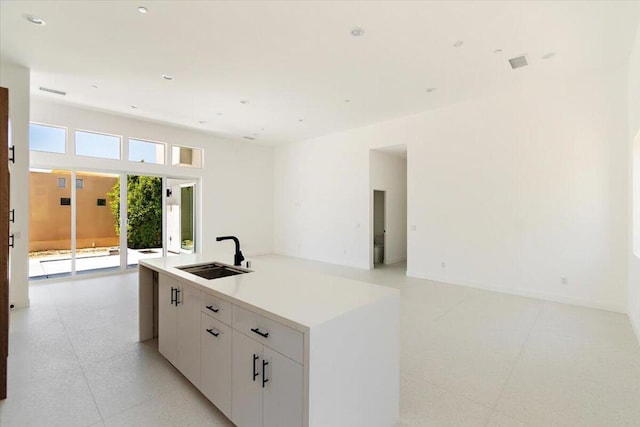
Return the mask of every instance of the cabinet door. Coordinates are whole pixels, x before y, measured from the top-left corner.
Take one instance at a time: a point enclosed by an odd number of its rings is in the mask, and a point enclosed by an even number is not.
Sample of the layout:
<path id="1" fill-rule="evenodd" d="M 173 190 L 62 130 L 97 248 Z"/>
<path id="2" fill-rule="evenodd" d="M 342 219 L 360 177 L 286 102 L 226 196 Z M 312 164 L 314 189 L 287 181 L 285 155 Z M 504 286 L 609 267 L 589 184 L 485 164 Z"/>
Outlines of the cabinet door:
<path id="1" fill-rule="evenodd" d="M 303 396 L 303 369 L 301 365 L 265 346 L 263 354 L 265 359 L 268 363 L 264 369 L 267 381 L 263 390 L 263 427 L 279 427 L 283 426 L 292 427 L 302 426 Z"/>
<path id="2" fill-rule="evenodd" d="M 232 379 L 231 375 L 232 363 L 232 329 L 228 326 L 203 313 L 201 317 L 201 391 L 216 407 L 228 417 L 231 418 Z"/>
<path id="3" fill-rule="evenodd" d="M 178 297 L 177 322 L 177 343 L 178 363 L 176 366 L 189 381 L 199 388 L 200 383 L 200 312 L 201 292 L 187 285 L 179 284 L 180 289 Z"/>
<path id="4" fill-rule="evenodd" d="M 233 379 L 232 394 L 232 421 L 239 427 L 254 427 L 262 425 L 262 356 L 263 345 L 239 332 L 233 330 L 233 362 L 232 375 Z"/>
<path id="5" fill-rule="evenodd" d="M 177 367 L 177 310 L 175 305 L 171 302 L 174 296 L 174 290 L 177 286 L 176 281 L 164 275 L 159 275 L 158 296 L 158 348 L 160 353 L 171 363 Z"/>

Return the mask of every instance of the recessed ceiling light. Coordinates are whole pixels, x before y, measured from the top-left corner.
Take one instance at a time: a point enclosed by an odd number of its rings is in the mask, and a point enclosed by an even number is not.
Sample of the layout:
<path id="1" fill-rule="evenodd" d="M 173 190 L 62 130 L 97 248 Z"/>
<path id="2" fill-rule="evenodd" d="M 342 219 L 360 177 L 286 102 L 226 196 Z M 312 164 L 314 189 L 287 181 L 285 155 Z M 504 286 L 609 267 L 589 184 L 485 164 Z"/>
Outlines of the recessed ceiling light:
<path id="1" fill-rule="evenodd" d="M 503 52 L 503 50 L 501 49 L 497 49 L 492 52 L 495 54 L 499 54 Z"/>
<path id="2" fill-rule="evenodd" d="M 302 122 L 305 120 L 303 119 L 298 119 L 298 122 Z"/>
<path id="3" fill-rule="evenodd" d="M 345 99 L 344 101 L 345 103 L 349 103 L 351 101 L 349 99 Z"/>
<path id="4" fill-rule="evenodd" d="M 163 79 L 170 81 L 174 79 L 174 77 L 170 75 L 164 74 L 162 76 Z"/>
<path id="5" fill-rule="evenodd" d="M 365 31 L 364 30 L 363 28 L 359 27 L 353 27 L 350 32 L 352 36 L 357 37 L 363 36 Z"/>
<path id="6" fill-rule="evenodd" d="M 241 99 L 240 102 L 242 104 L 247 104 L 249 103 L 248 99 Z"/>
<path id="7" fill-rule="evenodd" d="M 460 40 L 457 41 L 452 45 L 457 48 L 457 47 L 461 47 L 464 43 L 464 41 Z"/>
<path id="8" fill-rule="evenodd" d="M 548 59 L 552 58 L 556 55 L 555 52 L 547 52 L 549 53 L 545 53 L 542 57 L 542 59 Z"/>
<path id="9" fill-rule="evenodd" d="M 139 12 L 143 14 L 144 14 L 148 13 L 148 9 L 147 8 L 143 6 L 139 6 L 138 9 Z"/>
<path id="10" fill-rule="evenodd" d="M 26 15 L 25 18 L 30 22 L 37 25 L 42 26 L 46 25 L 46 22 L 42 19 L 38 17 L 30 15 Z"/>
<path id="11" fill-rule="evenodd" d="M 435 91 L 438 88 L 431 87 L 429 88 L 427 88 L 426 91 L 427 93 L 431 93 Z"/>
<path id="12" fill-rule="evenodd" d="M 133 109 L 138 109 L 138 106 L 134 105 L 129 106 Z"/>

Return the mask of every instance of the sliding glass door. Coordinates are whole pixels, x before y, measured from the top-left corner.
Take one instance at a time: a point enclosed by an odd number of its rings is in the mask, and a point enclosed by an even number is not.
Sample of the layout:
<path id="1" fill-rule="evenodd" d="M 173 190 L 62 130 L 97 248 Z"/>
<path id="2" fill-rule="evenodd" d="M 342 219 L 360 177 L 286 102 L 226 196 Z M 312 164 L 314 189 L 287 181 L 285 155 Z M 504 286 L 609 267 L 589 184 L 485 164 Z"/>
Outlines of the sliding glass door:
<path id="1" fill-rule="evenodd" d="M 29 278 L 34 280 L 70 276 L 72 271 L 72 172 L 67 170 L 31 169 L 30 174 L 29 244 Z"/>
<path id="2" fill-rule="evenodd" d="M 75 272 L 81 273 L 116 270 L 120 270 L 119 223 L 119 200 L 116 195 L 120 185 L 120 176 L 116 174 L 111 174 L 91 172 L 77 172 L 75 176 L 75 214 L 76 219 L 75 236 Z"/>
<path id="3" fill-rule="evenodd" d="M 126 264 L 128 268 L 137 267 L 139 259 L 161 257 L 163 256 L 163 225 L 162 194 L 162 177 L 134 175 L 127 175 L 127 209 L 126 213 L 127 233 L 127 259 Z"/>
<path id="4" fill-rule="evenodd" d="M 167 178 L 164 186 L 162 176 L 131 175 L 86 171 L 32 169 L 30 173 L 30 231 L 29 276 L 30 280 L 55 278 L 81 274 L 136 268 L 140 259 L 151 258 L 196 252 L 196 193 L 197 179 Z"/>

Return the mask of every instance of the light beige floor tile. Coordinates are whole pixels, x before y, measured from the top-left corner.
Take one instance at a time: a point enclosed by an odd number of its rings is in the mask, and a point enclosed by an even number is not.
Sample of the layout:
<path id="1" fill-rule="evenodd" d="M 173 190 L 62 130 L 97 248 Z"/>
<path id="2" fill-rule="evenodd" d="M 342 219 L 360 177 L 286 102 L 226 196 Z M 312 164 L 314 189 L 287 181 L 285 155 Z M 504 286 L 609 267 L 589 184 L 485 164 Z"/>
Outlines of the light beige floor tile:
<path id="1" fill-rule="evenodd" d="M 190 384 L 185 385 L 118 414 L 113 417 L 105 419 L 105 426 L 110 427 L 173 427 L 177 426 L 186 427 L 215 426 L 223 426 L 232 427 L 233 425 L 224 415 Z"/>
<path id="2" fill-rule="evenodd" d="M 125 410 L 145 402 L 175 388 L 182 386 L 186 379 L 174 368 L 154 349 L 146 349 L 142 346 L 138 350 L 100 362 L 83 365 L 83 369 L 89 385 L 101 414 L 105 419 Z"/>
<path id="3" fill-rule="evenodd" d="M 78 369 L 45 379 L 39 382 L 17 390 L 9 388 L 7 400 L 0 401 L 0 424 L 4 427 L 72 427 L 76 426 L 83 427 L 93 424 L 101 420 L 100 416 L 82 372 Z"/>
<path id="4" fill-rule="evenodd" d="M 505 415 L 497 411 L 494 411 L 491 416 L 488 423 L 487 423 L 486 427 L 527 427 L 527 424 Z"/>
<path id="5" fill-rule="evenodd" d="M 549 372 L 557 373 L 559 375 L 584 378 L 601 383 L 615 386 L 627 390 L 637 390 L 640 385 L 640 346 L 634 350 L 627 350 L 625 347 L 595 344 L 591 341 L 553 335 L 532 335 L 528 341 L 521 358 L 522 362 L 530 366 L 536 366 Z"/>
<path id="6" fill-rule="evenodd" d="M 430 382 L 449 391 L 487 406 L 492 407 L 497 401 L 503 387 L 516 360 L 517 355 L 506 355 L 474 343 L 462 341 L 449 337 L 442 337 L 441 341 L 434 341 L 429 345 L 425 345 L 418 350 L 406 348 L 401 349 L 400 367 L 404 372 Z"/>
<path id="7" fill-rule="evenodd" d="M 59 377 L 69 371 L 80 371 L 80 365 L 69 341 L 66 336 L 56 338 L 31 341 L 22 341 L 19 345 L 13 346 L 13 339 L 10 343 L 10 354 L 7 360 L 8 364 L 8 387 L 14 391 L 30 385 L 38 383 L 43 380 Z"/>
<path id="8" fill-rule="evenodd" d="M 396 426 L 461 426 L 468 427 L 485 425 L 492 410 L 477 403 L 446 391 L 429 383 L 406 374 L 402 374 L 401 378 L 400 397 L 400 421 Z"/>
<path id="9" fill-rule="evenodd" d="M 592 344 L 615 346 L 627 350 L 637 349 L 638 345 L 627 315 L 619 313 L 549 302 L 547 301 L 533 330 L 533 334 L 551 334 L 579 339 Z"/>
<path id="10" fill-rule="evenodd" d="M 514 370 L 497 405 L 496 409 L 507 415 L 526 422 L 533 426 L 640 426 L 640 383 L 635 390 L 626 390 L 614 385 L 600 383 L 583 377 L 563 375 L 562 369 L 541 368 L 537 363 L 522 362 L 518 364 Z"/>

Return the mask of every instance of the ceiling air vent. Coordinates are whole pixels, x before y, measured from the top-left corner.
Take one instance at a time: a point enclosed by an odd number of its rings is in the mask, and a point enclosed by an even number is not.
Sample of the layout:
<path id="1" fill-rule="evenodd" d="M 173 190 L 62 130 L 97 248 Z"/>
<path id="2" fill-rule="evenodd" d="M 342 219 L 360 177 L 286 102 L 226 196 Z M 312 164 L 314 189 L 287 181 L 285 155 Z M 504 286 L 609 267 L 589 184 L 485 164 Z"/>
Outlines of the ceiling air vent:
<path id="1" fill-rule="evenodd" d="M 39 90 L 42 91 L 51 93 L 64 96 L 66 95 L 66 92 L 61 91 L 44 87 L 39 87 Z"/>
<path id="2" fill-rule="evenodd" d="M 523 67 L 528 65 L 528 63 L 525 56 L 521 56 L 509 59 L 509 62 L 513 70 L 514 69 L 515 69 Z"/>

